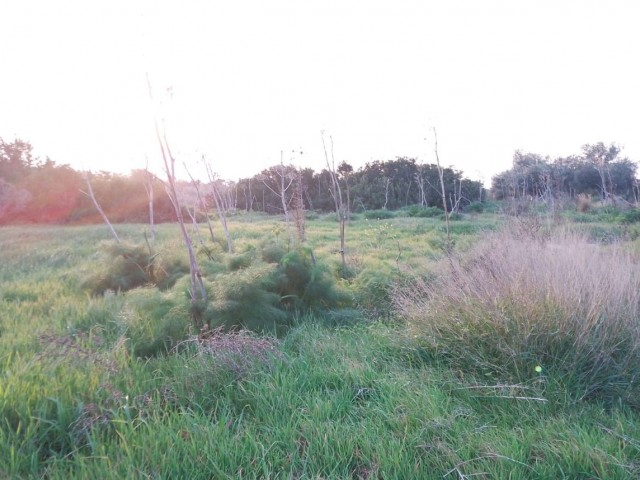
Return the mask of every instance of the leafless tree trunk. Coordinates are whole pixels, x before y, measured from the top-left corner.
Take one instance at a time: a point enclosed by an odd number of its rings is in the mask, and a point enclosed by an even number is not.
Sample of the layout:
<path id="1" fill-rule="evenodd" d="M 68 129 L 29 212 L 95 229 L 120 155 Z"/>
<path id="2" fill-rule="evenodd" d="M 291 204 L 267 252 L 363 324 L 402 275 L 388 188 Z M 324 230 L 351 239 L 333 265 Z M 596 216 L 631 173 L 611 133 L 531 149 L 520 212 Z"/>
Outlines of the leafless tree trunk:
<path id="1" fill-rule="evenodd" d="M 304 243 L 306 239 L 306 223 L 303 196 L 302 173 L 298 171 L 292 199 L 292 206 L 299 243 Z"/>
<path id="2" fill-rule="evenodd" d="M 340 242 L 340 251 L 342 266 L 342 272 L 344 277 L 347 272 L 345 252 L 345 236 L 346 210 L 343 202 L 341 190 L 335 167 L 335 160 L 333 150 L 333 141 L 330 135 L 331 147 L 331 163 L 329 160 L 323 131 L 321 135 L 327 168 L 330 174 L 332 183 L 332 189 L 330 190 L 334 203 L 339 222 Z"/>
<path id="3" fill-rule="evenodd" d="M 202 161 L 204 163 L 211 186 L 214 199 L 219 218 L 227 243 L 228 253 L 233 253 L 233 246 L 231 237 L 227 223 L 226 213 L 221 196 L 216 185 L 216 181 L 215 176 L 208 162 L 203 157 Z"/>
<path id="4" fill-rule="evenodd" d="M 149 219 L 150 233 L 151 242 L 154 243 L 155 241 L 154 208 L 154 198 L 153 181 L 154 177 L 152 173 L 148 169 L 148 161 L 145 170 L 145 178 L 144 185 L 148 198 Z"/>
<path id="5" fill-rule="evenodd" d="M 83 177 L 88 189 L 88 193 L 83 191 L 81 192 L 83 193 L 91 198 L 97 210 L 100 214 L 117 242 L 120 243 L 120 240 L 114 228 L 110 222 L 106 214 L 101 207 L 97 200 L 93 191 L 89 176 L 89 173 L 84 172 Z"/>
<path id="6" fill-rule="evenodd" d="M 462 198 L 462 180 L 459 180 L 458 187 L 456 189 L 456 180 L 454 179 L 453 199 L 450 193 L 450 198 L 451 208 L 449 212 L 454 213 L 458 212 L 460 203 Z"/>
<path id="7" fill-rule="evenodd" d="M 213 230 L 210 219 L 208 213 L 208 208 L 205 199 L 202 197 L 198 183 L 195 180 L 188 169 L 186 163 L 182 163 L 191 181 L 195 188 L 198 199 L 203 209 L 211 239 L 212 242 L 215 242 L 215 238 Z M 194 214 L 195 212 L 195 206 L 194 208 Z"/>
<path id="8" fill-rule="evenodd" d="M 263 184 L 275 195 L 280 198 L 287 228 L 287 232 L 290 240 L 292 240 L 291 224 L 288 204 L 293 200 L 293 196 L 287 200 L 287 192 L 294 182 L 294 178 L 292 176 L 285 173 L 285 167 L 283 161 L 283 151 L 281 151 L 281 156 L 280 171 L 277 173 L 280 178 L 279 192 L 276 192 L 263 178 Z"/>
<path id="9" fill-rule="evenodd" d="M 190 293 L 192 308 L 200 301 L 204 304 L 207 299 L 207 295 L 202 276 L 194 250 L 192 240 L 188 233 L 185 225 L 179 198 L 177 192 L 175 170 L 175 159 L 172 154 L 165 134 L 161 136 L 157 121 L 158 120 L 154 119 L 155 132 L 161 152 L 167 181 L 165 188 L 170 200 L 174 207 L 182 236 L 188 253 L 190 270 Z M 151 84 L 147 75 L 148 90 L 151 102 L 154 102 Z"/>
<path id="10" fill-rule="evenodd" d="M 418 186 L 420 195 L 420 204 L 422 207 L 426 207 L 427 205 L 425 190 L 424 185 L 424 181 L 422 176 L 422 172 L 420 169 L 415 175 L 415 180 Z"/>
<path id="11" fill-rule="evenodd" d="M 383 209 L 386 210 L 387 208 L 388 200 L 389 196 L 390 178 L 386 177 L 385 178 L 385 202 L 383 206 Z"/>
<path id="12" fill-rule="evenodd" d="M 161 137 L 160 132 L 156 122 L 155 127 L 156 133 L 164 164 L 165 172 L 167 179 L 166 190 L 175 210 L 180 229 L 186 246 L 189 258 L 191 287 L 190 292 L 192 305 L 196 305 L 199 301 L 206 302 L 207 295 L 202 276 L 193 247 L 193 243 L 187 231 L 182 213 L 182 209 L 178 195 L 176 186 L 175 165 L 175 159 L 170 150 L 166 137 Z"/>
<path id="13" fill-rule="evenodd" d="M 444 171 L 441 166 L 439 158 L 438 149 L 437 133 L 434 126 L 433 131 L 435 143 L 434 149 L 437 165 L 441 189 L 442 198 L 445 215 L 446 237 L 446 253 L 449 258 L 452 252 L 452 248 L 450 231 L 450 227 L 449 214 L 447 210 L 447 202 L 445 189 L 444 176 Z"/>
<path id="14" fill-rule="evenodd" d="M 252 191 L 251 179 L 248 180 L 249 196 L 249 211 L 252 212 L 253 210 L 253 205 L 254 197 Z"/>

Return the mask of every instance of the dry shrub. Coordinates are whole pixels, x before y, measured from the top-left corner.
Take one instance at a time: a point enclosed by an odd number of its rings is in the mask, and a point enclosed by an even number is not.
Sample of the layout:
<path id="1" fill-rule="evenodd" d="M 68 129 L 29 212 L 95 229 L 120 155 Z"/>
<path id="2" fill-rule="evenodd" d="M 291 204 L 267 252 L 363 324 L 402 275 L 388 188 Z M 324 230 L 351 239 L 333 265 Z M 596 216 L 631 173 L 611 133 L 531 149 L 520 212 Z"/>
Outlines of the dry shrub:
<path id="1" fill-rule="evenodd" d="M 588 212 L 591 208 L 591 198 L 589 195 L 585 194 L 578 194 L 577 197 L 577 207 L 578 211 L 584 213 Z"/>
<path id="2" fill-rule="evenodd" d="M 216 370 L 222 370 L 231 374 L 236 378 L 241 378 L 255 368 L 268 368 L 273 366 L 276 361 L 284 360 L 284 356 L 277 346 L 277 340 L 270 337 L 262 337 L 246 330 L 227 332 L 222 328 L 210 330 L 205 327 L 199 336 L 192 337 L 185 343 L 194 346 L 198 357 L 207 362 L 211 362 Z"/>
<path id="3" fill-rule="evenodd" d="M 82 332 L 70 335 L 58 335 L 50 332 L 46 332 L 39 335 L 38 340 L 40 345 L 43 349 L 36 358 L 50 363 L 56 360 L 74 362 L 78 365 L 84 365 L 85 367 L 90 364 L 98 366 L 104 369 L 108 374 L 115 374 L 118 370 L 116 362 L 98 349 L 102 344 L 104 340 L 98 335 L 94 335 L 90 336 Z"/>
<path id="4" fill-rule="evenodd" d="M 554 233 L 548 236 L 504 232 L 489 236 L 462 260 L 443 264 L 440 277 L 431 282 L 418 281 L 395 292 L 394 306 L 407 320 L 413 335 L 424 340 L 429 348 L 461 369 L 500 375 L 521 381 L 531 380 L 535 375 L 534 370 L 538 365 L 582 399 L 622 400 L 640 406 L 640 380 L 637 367 L 640 363 L 640 271 L 637 258 L 633 257 L 619 244 L 605 246 L 588 242 L 584 237 L 568 233 Z"/>

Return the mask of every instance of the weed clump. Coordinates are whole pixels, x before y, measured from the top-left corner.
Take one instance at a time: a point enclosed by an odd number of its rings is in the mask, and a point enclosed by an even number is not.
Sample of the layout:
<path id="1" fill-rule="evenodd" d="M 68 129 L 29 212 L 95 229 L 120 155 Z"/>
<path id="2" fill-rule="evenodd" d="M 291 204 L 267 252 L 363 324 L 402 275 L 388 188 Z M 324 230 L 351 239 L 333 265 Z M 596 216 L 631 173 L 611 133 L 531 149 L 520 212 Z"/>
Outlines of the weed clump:
<path id="1" fill-rule="evenodd" d="M 552 234 L 547 238 L 536 235 L 527 236 L 503 233 L 492 235 L 463 260 L 444 265 L 440 276 L 429 283 L 417 280 L 410 287 L 396 290 L 393 300 L 397 311 L 406 318 L 412 333 L 436 355 L 463 371 L 504 377 L 510 381 L 527 382 L 540 376 L 536 366 L 571 392 L 574 398 L 618 402 L 640 406 L 640 379 L 636 373 L 640 357 L 640 271 L 638 261 L 619 246 L 590 243 L 586 238 L 568 234 Z"/>
<path id="2" fill-rule="evenodd" d="M 127 293 L 125 304 L 121 314 L 120 319 L 133 346 L 133 353 L 140 357 L 150 357 L 169 352 L 178 342 L 187 338 L 191 320 L 191 314 L 187 300 L 175 295 L 175 291 L 164 293 L 152 288 L 140 288 Z M 186 282 L 180 281 L 175 288 L 177 292 L 188 289 Z"/>
<path id="3" fill-rule="evenodd" d="M 106 265 L 104 271 L 92 274 L 83 282 L 83 286 L 94 295 L 101 295 L 108 291 L 121 292 L 146 285 L 155 285 L 163 289 L 169 288 L 182 276 L 189 271 L 188 266 L 185 262 L 177 258 L 171 258 L 163 262 L 159 260 L 158 255 L 151 252 L 146 246 L 124 243 L 109 243 L 102 246 L 106 257 Z"/>
<path id="4" fill-rule="evenodd" d="M 279 330 L 287 324 L 287 314 L 279 308 L 280 296 L 275 293 L 275 284 L 273 276 L 274 267 L 270 265 L 262 265 L 236 271 L 217 277 L 213 282 L 208 282 L 208 286 L 211 292 L 211 300 L 206 307 L 203 313 L 203 323 L 214 329 L 221 326 L 226 330 L 237 328 L 247 329 L 252 331 Z"/>
<path id="5" fill-rule="evenodd" d="M 315 263 L 310 251 L 304 249 L 290 252 L 282 258 L 277 273 L 277 292 L 281 298 L 282 305 L 288 310 L 330 309 L 345 306 L 348 302 L 348 298 L 336 288 L 334 279 L 325 266 Z"/>

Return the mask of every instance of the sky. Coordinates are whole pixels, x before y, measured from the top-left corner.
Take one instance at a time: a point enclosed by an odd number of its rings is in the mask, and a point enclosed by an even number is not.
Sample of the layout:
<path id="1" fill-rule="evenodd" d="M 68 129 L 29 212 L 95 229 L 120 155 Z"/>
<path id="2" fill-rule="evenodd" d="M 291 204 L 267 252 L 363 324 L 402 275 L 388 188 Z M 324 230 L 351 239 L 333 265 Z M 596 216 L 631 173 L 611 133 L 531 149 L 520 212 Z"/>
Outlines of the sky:
<path id="1" fill-rule="evenodd" d="M 404 156 L 433 164 L 436 129 L 441 163 L 463 171 L 466 177 L 490 183 L 491 176 L 510 168 L 515 149 L 556 157 L 579 153 L 583 143 L 616 142 L 630 159 L 640 161 L 640 27 L 640 3 L 635 0 L 421 0 L 307 0 L 197 0 L 113 0 L 106 2 L 59 0 L 4 0 L 1 5 L 0 136 L 7 143 L 17 137 L 32 143 L 35 154 L 78 169 L 124 173 L 147 165 L 158 173 L 162 164 L 153 122 L 165 133 L 180 168 L 184 161 L 195 176 L 202 176 L 202 156 L 221 177 L 230 180 L 253 175 L 281 160 L 318 171 L 325 166 L 321 132 L 333 140 L 336 163 L 345 160 L 358 169 L 367 162 Z"/>

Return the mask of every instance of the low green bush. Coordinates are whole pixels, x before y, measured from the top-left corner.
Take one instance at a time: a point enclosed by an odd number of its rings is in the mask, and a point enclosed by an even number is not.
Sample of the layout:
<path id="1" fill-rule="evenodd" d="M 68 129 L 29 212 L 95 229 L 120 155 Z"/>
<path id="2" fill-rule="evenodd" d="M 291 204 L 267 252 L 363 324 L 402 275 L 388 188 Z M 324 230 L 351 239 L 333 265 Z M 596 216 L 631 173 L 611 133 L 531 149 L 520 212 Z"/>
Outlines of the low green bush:
<path id="1" fill-rule="evenodd" d="M 230 271 L 235 271 L 248 268 L 252 263 L 255 257 L 255 251 L 251 250 L 246 252 L 237 254 L 230 255 L 227 259 L 227 266 Z"/>
<path id="2" fill-rule="evenodd" d="M 636 223 L 640 222 L 640 209 L 636 208 L 625 212 L 621 215 L 621 223 L 626 224 Z"/>
<path id="3" fill-rule="evenodd" d="M 120 319 L 126 328 L 126 335 L 131 341 L 134 354 L 141 357 L 149 357 L 169 352 L 179 342 L 187 337 L 191 323 L 191 313 L 188 301 L 183 294 L 188 288 L 188 279 L 184 278 L 175 285 L 174 291 L 167 293 L 160 292 L 153 288 L 138 288 L 127 293 L 123 310 Z"/>
<path id="4" fill-rule="evenodd" d="M 382 270 L 365 269 L 356 276 L 351 283 L 351 288 L 353 289 L 356 303 L 368 316 L 374 317 L 388 317 L 391 312 L 392 303 L 391 301 L 393 288 L 395 277 L 391 274 Z"/>
<path id="5" fill-rule="evenodd" d="M 448 215 L 450 221 L 456 221 L 463 220 L 464 216 L 460 213 L 456 212 L 451 212 L 447 214 L 446 215 Z M 441 213 L 440 218 L 441 220 L 445 220 L 445 219 L 445 214 Z"/>
<path id="6" fill-rule="evenodd" d="M 390 219 L 395 217 L 395 213 L 391 211 L 387 210 L 379 209 L 381 210 L 370 210 L 363 213 L 365 219 L 373 220 L 378 219 L 376 220 Z"/>
<path id="7" fill-rule="evenodd" d="M 101 295 L 107 291 L 122 292 L 146 285 L 155 285 L 162 289 L 170 288 L 179 278 L 190 270 L 185 261 L 178 257 L 171 256 L 167 258 L 149 251 L 147 246 L 125 243 L 104 243 L 102 247 L 105 265 L 103 269 L 90 275 L 83 281 L 82 286 L 94 295 Z"/>
<path id="8" fill-rule="evenodd" d="M 474 201 L 463 207 L 464 212 L 475 213 L 483 213 L 485 207 L 483 202 L 478 201 Z"/>
<path id="9" fill-rule="evenodd" d="M 310 251 L 306 249 L 298 249 L 287 254 L 282 259 L 277 272 L 277 292 L 281 298 L 282 305 L 289 310 L 332 309 L 348 306 L 349 300 L 347 296 L 337 288 L 335 280 L 330 273 L 327 267 L 318 263 L 312 256 Z"/>
<path id="10" fill-rule="evenodd" d="M 413 205 L 403 208 L 401 211 L 402 214 L 409 217 L 428 218 L 438 217 L 443 213 L 442 209 L 433 206 L 429 207 L 425 207 L 417 205 Z"/>
<path id="11" fill-rule="evenodd" d="M 287 313 L 280 308 L 281 297 L 276 292 L 276 285 L 275 278 L 276 266 L 266 264 L 259 266 L 253 266 L 216 277 L 213 281 L 207 282 L 210 297 L 202 315 L 202 322 L 206 324 L 213 329 L 219 327 L 229 330 L 240 328 L 255 331 L 280 331 L 287 326 L 289 319 Z"/>
<path id="12" fill-rule="evenodd" d="M 278 244 L 270 243 L 263 246 L 261 250 L 261 254 L 262 260 L 268 263 L 279 263 L 282 259 L 286 253 L 286 249 Z"/>

